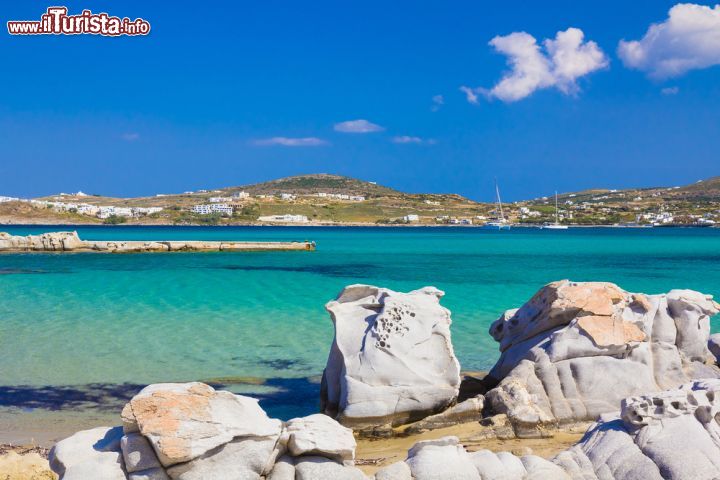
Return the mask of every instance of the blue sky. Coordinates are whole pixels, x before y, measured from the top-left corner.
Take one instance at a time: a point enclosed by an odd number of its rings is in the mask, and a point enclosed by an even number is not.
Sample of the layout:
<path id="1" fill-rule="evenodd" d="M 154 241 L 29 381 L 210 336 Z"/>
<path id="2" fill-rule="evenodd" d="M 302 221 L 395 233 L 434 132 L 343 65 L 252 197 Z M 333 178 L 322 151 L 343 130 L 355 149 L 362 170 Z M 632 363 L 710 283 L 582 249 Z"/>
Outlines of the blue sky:
<path id="1" fill-rule="evenodd" d="M 0 195 L 32 196 L 75 190 L 109 195 L 130 196 L 245 184 L 289 175 L 323 172 L 353 176 L 412 192 L 456 192 L 478 200 L 492 200 L 495 176 L 508 201 L 592 187 L 620 187 L 687 184 L 720 173 L 720 23 L 720 11 L 696 8 L 688 13 L 706 21 L 704 29 L 680 38 L 686 16 L 676 15 L 680 28 L 663 30 L 651 40 L 642 41 L 651 24 L 665 22 L 675 2 L 651 1 L 616 2 L 418 1 L 107 2 L 89 0 L 65 2 L 72 14 L 84 9 L 149 20 L 153 29 L 148 37 L 50 36 L 11 36 L 4 30 L 0 36 L 0 52 L 4 73 L 0 78 Z M 50 4 L 26 0 L 2 7 L 3 20 L 37 20 Z M 584 34 L 574 56 L 553 58 L 551 49 L 562 50 L 559 34 L 572 26 Z M 522 76 L 517 82 L 498 44 L 532 54 L 519 60 Z M 619 41 L 641 41 L 618 55 Z M 468 87 L 477 100 L 471 103 L 460 87 Z M 494 89 L 509 74 L 510 84 Z"/>

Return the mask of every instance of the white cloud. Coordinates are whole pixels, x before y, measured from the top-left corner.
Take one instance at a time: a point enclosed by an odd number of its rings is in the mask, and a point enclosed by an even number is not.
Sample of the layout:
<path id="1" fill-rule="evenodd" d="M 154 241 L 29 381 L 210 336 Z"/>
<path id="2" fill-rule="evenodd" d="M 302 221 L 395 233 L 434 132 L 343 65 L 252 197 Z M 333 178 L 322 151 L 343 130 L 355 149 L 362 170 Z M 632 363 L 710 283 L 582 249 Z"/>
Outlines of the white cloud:
<path id="1" fill-rule="evenodd" d="M 341 122 L 334 125 L 334 130 L 339 132 L 348 133 L 369 133 L 382 131 L 385 129 L 379 125 L 375 124 L 364 119 L 356 119 L 358 120 L 353 120 Z"/>
<path id="2" fill-rule="evenodd" d="M 432 98 L 432 102 L 431 111 L 435 112 L 439 110 L 444 103 L 444 96 L 439 94 L 438 95 L 434 95 Z"/>
<path id="3" fill-rule="evenodd" d="M 273 138 L 259 139 L 252 142 L 254 145 L 261 146 L 272 146 L 301 147 L 323 146 L 328 144 L 328 142 L 319 138 L 313 137 L 290 138 L 288 137 L 271 137 Z"/>
<path id="4" fill-rule="evenodd" d="M 489 43 L 496 51 L 508 57 L 507 63 L 512 69 L 491 89 L 460 87 L 466 93 L 469 103 L 477 103 L 477 93 L 483 93 L 489 98 L 497 98 L 506 102 L 514 102 L 527 97 L 539 89 L 555 88 L 568 95 L 576 94 L 579 90 L 577 79 L 608 66 L 608 58 L 594 41 L 584 41 L 584 32 L 574 27 L 557 33 L 554 39 L 545 39 L 542 48 L 533 36 L 525 32 L 514 32 L 508 35 L 495 37 Z"/>
<path id="5" fill-rule="evenodd" d="M 466 95 L 466 98 L 469 103 L 476 104 L 478 103 L 478 93 L 480 93 L 482 89 L 479 88 L 475 89 L 466 86 L 462 86 L 458 89 Z"/>
<path id="6" fill-rule="evenodd" d="M 676 95 L 679 91 L 679 87 L 675 86 L 674 87 L 670 87 L 662 88 L 661 93 L 664 95 Z"/>
<path id="7" fill-rule="evenodd" d="M 627 67 L 647 72 L 650 77 L 660 79 L 675 77 L 694 69 L 701 69 L 720 64 L 720 4 L 714 7 L 692 4 L 677 4 L 669 10 L 668 19 L 661 23 L 652 24 L 641 40 L 633 41 L 619 41 L 618 54 Z"/>
<path id="8" fill-rule="evenodd" d="M 121 135 L 122 139 L 128 142 L 132 142 L 137 140 L 141 137 L 138 133 L 134 132 L 129 132 Z"/>
<path id="9" fill-rule="evenodd" d="M 424 139 L 420 137 L 414 136 L 408 136 L 397 136 L 393 137 L 392 142 L 399 144 L 421 144 L 434 145 L 437 141 L 433 139 Z"/>

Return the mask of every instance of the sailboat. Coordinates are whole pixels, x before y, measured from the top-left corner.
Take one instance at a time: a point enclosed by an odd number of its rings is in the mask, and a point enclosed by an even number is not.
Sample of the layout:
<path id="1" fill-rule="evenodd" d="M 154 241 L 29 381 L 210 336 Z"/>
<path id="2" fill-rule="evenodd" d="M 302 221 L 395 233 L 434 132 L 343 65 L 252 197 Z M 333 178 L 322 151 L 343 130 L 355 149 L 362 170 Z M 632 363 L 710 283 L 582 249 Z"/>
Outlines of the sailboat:
<path id="1" fill-rule="evenodd" d="M 495 184 L 496 190 L 496 200 L 499 212 L 499 219 L 485 223 L 483 227 L 487 229 L 494 229 L 499 230 L 506 229 L 510 229 L 511 227 L 507 220 L 504 216 L 498 185 L 496 180 Z"/>
<path id="2" fill-rule="evenodd" d="M 557 190 L 555 193 L 555 223 L 551 224 L 545 224 L 540 228 L 546 229 L 559 230 L 563 230 L 568 229 L 568 225 L 563 225 L 559 223 L 559 218 L 558 199 Z"/>

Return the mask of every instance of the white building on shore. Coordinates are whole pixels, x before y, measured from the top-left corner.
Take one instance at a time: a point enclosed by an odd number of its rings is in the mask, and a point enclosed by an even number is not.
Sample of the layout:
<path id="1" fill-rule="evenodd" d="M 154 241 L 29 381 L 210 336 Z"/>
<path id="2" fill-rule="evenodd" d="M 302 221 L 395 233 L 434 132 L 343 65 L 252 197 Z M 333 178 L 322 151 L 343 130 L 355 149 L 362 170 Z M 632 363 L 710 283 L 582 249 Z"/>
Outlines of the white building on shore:
<path id="1" fill-rule="evenodd" d="M 305 223 L 309 222 L 308 216 L 302 215 L 285 214 L 283 215 L 278 215 L 262 216 L 258 217 L 258 221 L 265 222 L 270 222 L 293 223 Z"/>
<path id="2" fill-rule="evenodd" d="M 194 205 L 191 211 L 198 214 L 205 215 L 209 214 L 218 213 L 225 215 L 232 215 L 233 211 L 233 207 L 229 206 L 228 204 L 222 203 L 215 203 L 217 204 L 201 205 Z"/>

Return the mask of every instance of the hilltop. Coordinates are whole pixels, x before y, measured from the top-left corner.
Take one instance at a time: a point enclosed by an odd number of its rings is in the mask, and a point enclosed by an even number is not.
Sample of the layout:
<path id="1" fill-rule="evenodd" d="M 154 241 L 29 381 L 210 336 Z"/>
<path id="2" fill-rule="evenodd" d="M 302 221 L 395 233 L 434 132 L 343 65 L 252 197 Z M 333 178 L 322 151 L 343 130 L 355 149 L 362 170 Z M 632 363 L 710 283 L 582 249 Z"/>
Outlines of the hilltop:
<path id="1" fill-rule="evenodd" d="M 232 193 L 242 191 L 255 195 L 276 195 L 284 193 L 299 195 L 311 195 L 322 192 L 327 193 L 357 195 L 371 197 L 391 196 L 402 195 L 402 192 L 375 183 L 338 175 L 326 174 L 309 174 L 282 178 L 265 182 L 221 189 Z"/>

